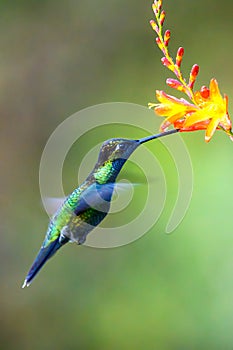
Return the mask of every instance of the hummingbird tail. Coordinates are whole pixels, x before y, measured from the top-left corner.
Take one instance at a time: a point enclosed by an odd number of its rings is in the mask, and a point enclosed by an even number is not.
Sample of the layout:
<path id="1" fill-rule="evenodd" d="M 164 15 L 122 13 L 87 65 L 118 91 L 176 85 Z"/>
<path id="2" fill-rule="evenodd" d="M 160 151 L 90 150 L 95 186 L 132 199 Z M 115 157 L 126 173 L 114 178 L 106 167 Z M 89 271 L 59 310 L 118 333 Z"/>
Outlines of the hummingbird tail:
<path id="1" fill-rule="evenodd" d="M 39 252 L 35 260 L 34 261 L 32 266 L 27 275 L 22 287 L 23 288 L 30 285 L 32 281 L 43 266 L 49 258 L 51 258 L 55 253 L 63 244 L 62 245 L 59 241 L 59 236 L 55 241 L 51 242 L 48 246 L 44 248 L 42 247 Z"/>

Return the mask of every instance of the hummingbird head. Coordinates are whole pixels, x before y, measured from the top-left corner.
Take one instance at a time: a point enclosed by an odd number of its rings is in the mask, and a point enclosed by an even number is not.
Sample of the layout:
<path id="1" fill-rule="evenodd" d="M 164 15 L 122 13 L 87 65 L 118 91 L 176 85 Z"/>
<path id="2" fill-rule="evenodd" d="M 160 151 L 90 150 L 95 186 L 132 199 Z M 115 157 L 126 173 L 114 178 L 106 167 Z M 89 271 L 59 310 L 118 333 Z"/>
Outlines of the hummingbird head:
<path id="1" fill-rule="evenodd" d="M 114 182 L 118 174 L 126 161 L 138 146 L 147 142 L 151 140 L 156 139 L 163 136 L 175 133 L 179 131 L 179 129 L 174 129 L 163 133 L 149 136 L 136 140 L 117 138 L 110 139 L 104 142 L 101 147 L 99 154 L 98 160 L 93 170 L 90 175 L 91 178 L 93 175 L 97 182 L 102 184 L 109 182 Z"/>
<path id="2" fill-rule="evenodd" d="M 93 170 L 94 176 L 97 182 L 102 183 L 110 182 L 114 182 L 119 172 L 126 161 L 133 152 L 140 144 L 139 140 L 122 139 L 118 138 L 113 138 L 115 139 L 110 139 L 104 142 L 101 147 L 99 154 L 98 160 Z"/>
<path id="3" fill-rule="evenodd" d="M 126 161 L 133 152 L 140 144 L 138 140 L 134 140 L 118 138 L 114 138 L 106 141 L 102 144 L 99 155 L 98 162 L 102 164 L 107 161 L 115 161 L 119 160 Z"/>

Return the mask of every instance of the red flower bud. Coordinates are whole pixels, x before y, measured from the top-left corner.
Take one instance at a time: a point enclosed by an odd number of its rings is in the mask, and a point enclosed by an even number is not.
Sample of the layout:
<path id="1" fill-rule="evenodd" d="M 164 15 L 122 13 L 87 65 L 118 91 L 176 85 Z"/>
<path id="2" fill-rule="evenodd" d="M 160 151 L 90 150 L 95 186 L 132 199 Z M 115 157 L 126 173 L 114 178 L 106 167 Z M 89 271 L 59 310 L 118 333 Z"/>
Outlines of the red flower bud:
<path id="1" fill-rule="evenodd" d="M 170 38 L 171 34 L 170 30 L 166 30 L 165 34 L 164 35 L 164 42 L 165 46 L 169 46 L 168 45 Z"/>
<path id="2" fill-rule="evenodd" d="M 206 86 L 202 86 L 200 90 L 200 92 L 201 96 L 205 99 L 209 98 L 210 92 L 210 91 Z"/>
<path id="3" fill-rule="evenodd" d="M 197 76 L 199 72 L 199 66 L 196 64 L 194 64 L 191 70 L 190 75 L 189 82 L 188 86 L 192 89 L 193 89 L 193 86 L 196 80 Z"/>
<path id="4" fill-rule="evenodd" d="M 160 20 L 159 18 L 161 26 L 163 26 L 163 25 L 165 18 L 166 14 L 164 10 L 162 10 L 160 16 Z"/>
<path id="5" fill-rule="evenodd" d="M 179 68 L 180 67 L 184 53 L 184 49 L 185 48 L 181 47 L 177 50 L 176 60 L 176 64 Z"/>

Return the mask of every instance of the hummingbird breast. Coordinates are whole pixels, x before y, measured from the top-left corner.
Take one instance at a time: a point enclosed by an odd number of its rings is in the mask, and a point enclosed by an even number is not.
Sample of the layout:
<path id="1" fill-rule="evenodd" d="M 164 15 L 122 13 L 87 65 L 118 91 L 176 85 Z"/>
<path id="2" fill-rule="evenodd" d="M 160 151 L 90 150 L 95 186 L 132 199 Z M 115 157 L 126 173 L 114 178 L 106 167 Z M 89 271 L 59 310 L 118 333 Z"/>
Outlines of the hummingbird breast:
<path id="1" fill-rule="evenodd" d="M 110 208 L 110 204 L 114 188 L 114 183 L 100 184 L 94 182 L 80 191 L 80 188 L 76 189 L 66 200 L 55 218 L 54 223 L 60 229 L 60 233 L 71 241 L 80 244 L 84 243 L 85 240 L 88 233 L 98 226 L 108 213 Z"/>

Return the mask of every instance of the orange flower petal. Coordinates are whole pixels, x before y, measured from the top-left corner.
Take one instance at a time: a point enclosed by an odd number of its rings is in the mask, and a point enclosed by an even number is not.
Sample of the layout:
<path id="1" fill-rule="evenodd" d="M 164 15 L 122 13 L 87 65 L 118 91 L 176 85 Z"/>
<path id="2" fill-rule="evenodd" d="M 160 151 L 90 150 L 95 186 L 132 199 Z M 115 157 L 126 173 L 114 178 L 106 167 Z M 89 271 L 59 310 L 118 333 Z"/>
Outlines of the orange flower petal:
<path id="1" fill-rule="evenodd" d="M 193 125 L 194 124 L 205 121 L 210 119 L 210 116 L 206 113 L 202 111 L 204 110 L 200 110 L 196 112 L 195 112 L 188 116 L 187 117 L 184 123 L 185 128 L 186 127 L 189 127 Z"/>
<path id="2" fill-rule="evenodd" d="M 223 99 L 220 93 L 220 92 L 217 81 L 216 79 L 211 79 L 210 84 L 209 91 L 210 89 L 210 100 L 211 100 L 216 103 L 221 103 L 219 104 L 223 103 Z"/>
<path id="3" fill-rule="evenodd" d="M 204 121 L 200 122 L 198 122 L 190 126 L 184 126 L 185 120 L 185 119 L 182 121 L 177 121 L 174 123 L 174 127 L 177 129 L 180 129 L 181 132 L 194 131 L 201 130 L 205 130 L 207 127 L 209 123 L 209 120 Z"/>
<path id="4" fill-rule="evenodd" d="M 206 142 L 209 142 L 217 128 L 219 123 L 217 119 L 212 119 L 209 123 L 206 130 L 205 139 Z"/>

